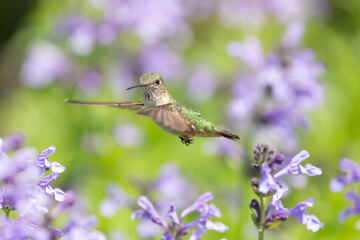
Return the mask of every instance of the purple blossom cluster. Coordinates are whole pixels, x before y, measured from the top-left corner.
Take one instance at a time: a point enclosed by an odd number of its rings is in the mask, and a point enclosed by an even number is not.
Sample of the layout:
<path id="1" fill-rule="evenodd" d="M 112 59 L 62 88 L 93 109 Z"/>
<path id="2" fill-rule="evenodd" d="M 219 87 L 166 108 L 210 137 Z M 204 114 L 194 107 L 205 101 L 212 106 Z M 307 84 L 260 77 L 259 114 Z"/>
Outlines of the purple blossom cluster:
<path id="1" fill-rule="evenodd" d="M 214 217 L 221 218 L 221 211 L 214 205 L 207 203 L 213 199 L 213 196 L 211 192 L 207 192 L 202 195 L 191 205 L 183 210 L 179 216 L 174 203 L 170 204 L 168 212 L 165 214 L 160 214 L 156 209 L 152 203 L 145 195 L 138 198 L 137 203 L 142 209 L 135 211 L 132 216 L 132 219 L 147 219 L 160 226 L 164 232 L 161 239 L 164 240 L 176 240 L 181 238 L 189 233 L 190 229 L 193 229 L 189 239 L 192 240 L 198 240 L 208 230 L 214 230 L 220 232 L 224 232 L 228 230 L 227 226 L 220 222 L 213 222 L 210 218 Z M 184 223 L 185 217 L 194 212 L 200 213 L 196 219 L 187 223 Z M 170 220 L 166 222 L 165 217 Z"/>
<path id="2" fill-rule="evenodd" d="M 356 162 L 346 158 L 342 158 L 339 162 L 339 167 L 344 174 L 339 175 L 339 176 L 332 179 L 330 183 L 330 187 L 331 191 L 335 192 L 339 192 L 343 190 L 346 186 L 355 184 L 360 182 L 360 164 Z M 340 222 L 344 221 L 348 218 L 353 215 L 360 215 L 360 195 L 353 189 L 347 191 L 346 198 L 353 203 L 353 207 L 347 207 L 340 212 L 338 217 Z M 360 219 L 356 225 L 356 229 L 360 229 Z"/>
<path id="3" fill-rule="evenodd" d="M 219 17 L 223 24 L 227 26 L 238 25 L 242 26 L 243 28 L 250 29 L 258 28 L 264 25 L 269 18 L 272 18 L 283 24 L 294 21 L 303 21 L 309 18 L 321 16 L 327 14 L 328 7 L 326 0 L 256 0 L 252 1 L 242 0 L 229 0 L 227 1 L 220 1 L 219 6 Z"/>
<path id="4" fill-rule="evenodd" d="M 49 36 L 57 35 L 57 40 L 51 42 L 44 40 L 32 43 L 29 47 L 21 72 L 21 79 L 24 84 L 35 88 L 42 88 L 56 80 L 67 81 L 71 75 L 81 76 L 77 83 L 80 90 L 84 90 L 94 94 L 101 85 L 101 73 L 96 73 L 97 66 L 83 66 L 83 61 L 77 59 L 90 55 L 98 48 L 117 48 L 117 42 L 127 39 L 135 33 L 141 43 L 137 49 L 125 48 L 121 50 L 120 57 L 116 55 L 113 61 L 121 64 L 120 68 L 128 68 L 127 63 L 131 62 L 136 68 L 123 70 L 121 74 L 128 74 L 132 78 L 147 72 L 159 72 L 170 81 L 179 79 L 184 72 L 182 58 L 174 49 L 184 49 L 192 40 L 192 31 L 190 26 L 191 22 L 205 19 L 209 15 L 202 12 L 212 12 L 214 1 L 196 1 L 178 0 L 174 1 L 158 0 L 153 1 L 139 0 L 102 0 L 97 1 L 86 2 L 90 11 L 83 9 L 72 14 L 67 12 L 54 28 L 53 32 L 49 32 Z M 92 16 L 93 11 L 98 12 L 98 17 L 94 20 Z"/>
<path id="5" fill-rule="evenodd" d="M 0 238 L 5 240 L 20 239 L 47 240 L 60 238 L 73 240 L 78 239 L 92 239 L 101 240 L 106 238 L 103 233 L 91 230 L 94 225 L 85 223 L 81 225 L 79 224 L 84 218 L 78 218 L 75 222 L 72 215 L 69 219 L 69 224 L 63 228 L 58 228 L 53 226 L 53 221 L 63 212 L 67 210 L 75 204 L 75 193 L 71 191 L 66 193 L 59 189 L 52 186 L 53 182 L 66 170 L 60 163 L 49 160 L 49 156 L 55 152 L 55 147 L 51 146 L 43 151 L 36 157 L 36 149 L 29 147 L 21 148 L 23 141 L 23 136 L 18 134 L 13 134 L 0 140 L 0 179 L 1 183 L 0 192 L 0 208 L 5 214 L 0 216 Z M 80 231 L 84 232 L 81 237 L 73 235 Z M 91 235 L 91 238 L 82 238 L 82 237 Z"/>
<path id="6" fill-rule="evenodd" d="M 232 41 L 228 44 L 227 49 L 230 55 L 241 60 L 248 69 L 239 73 L 232 86 L 234 98 L 229 102 L 227 110 L 229 121 L 231 125 L 246 133 L 257 141 L 261 137 L 262 141 L 266 140 L 277 144 L 281 146 L 283 139 L 287 139 L 285 148 L 291 151 L 295 149 L 297 145 L 297 136 L 294 130 L 299 127 L 305 129 L 309 126 L 306 113 L 317 108 L 321 105 L 323 97 L 323 87 L 318 78 L 324 73 L 324 68 L 323 64 L 317 61 L 315 52 L 310 49 L 302 49 L 298 47 L 303 37 L 304 25 L 298 22 L 289 25 L 276 52 L 265 55 L 260 42 L 256 36 L 247 36 L 243 42 Z"/>
<path id="7" fill-rule="evenodd" d="M 316 216 L 307 214 L 306 207 L 312 207 L 315 201 L 312 197 L 299 203 L 294 207 L 290 209 L 284 207 L 281 199 L 288 189 L 284 182 L 283 182 L 278 179 L 285 175 L 297 175 L 304 174 L 310 176 L 322 175 L 322 170 L 310 164 L 302 165 L 300 163 L 309 157 L 309 153 L 305 150 L 303 150 L 292 158 L 289 163 L 284 166 L 285 158 L 284 154 L 275 154 L 274 149 L 264 144 L 261 145 L 257 145 L 254 150 L 254 160 L 253 167 L 261 174 L 260 179 L 255 178 L 251 181 L 253 189 L 257 196 L 259 196 L 261 205 L 257 200 L 253 199 L 250 205 L 252 212 L 252 218 L 259 231 L 259 234 L 263 234 L 266 229 L 270 229 L 278 225 L 281 221 L 285 221 L 290 216 L 292 216 L 299 220 L 301 224 L 306 225 L 307 229 L 315 232 L 324 226 Z M 267 206 L 264 204 L 267 197 L 272 197 L 271 203 Z M 280 168 L 282 170 L 276 170 Z"/>
<path id="8" fill-rule="evenodd" d="M 142 193 L 155 199 L 153 203 L 154 207 L 160 212 L 165 212 L 168 210 L 169 204 L 176 201 L 178 208 L 184 209 L 191 203 L 193 198 L 196 194 L 196 191 L 191 183 L 183 176 L 179 172 L 177 165 L 173 163 L 164 164 L 159 171 L 157 178 L 151 181 L 144 182 L 140 180 L 136 179 L 133 180 Z M 121 187 L 117 184 L 111 182 L 106 188 L 106 190 L 108 197 L 102 200 L 99 206 L 100 213 L 103 217 L 110 218 L 114 216 L 119 211 L 124 208 L 130 208 L 134 210 L 137 208 L 134 204 L 136 202 L 136 198 L 129 194 Z M 145 218 L 141 218 L 137 227 L 138 236 L 143 239 L 147 239 L 156 237 L 160 235 L 162 231 L 161 228 L 153 224 Z"/>
<path id="9" fill-rule="evenodd" d="M 172 1 L 160 0 L 149 1 L 143 0 L 93 0 L 84 2 L 88 8 L 78 9 L 75 5 L 70 4 L 60 15 L 59 21 L 51 29 L 43 40 L 32 42 L 29 46 L 21 71 L 21 80 L 25 85 L 35 88 L 42 88 L 55 81 L 67 82 L 71 79 L 76 82 L 79 90 L 92 95 L 97 94 L 103 85 L 103 75 L 107 76 L 112 74 L 112 69 L 122 69 L 120 75 L 126 75 L 131 79 L 147 72 L 158 72 L 168 80 L 176 80 L 188 77 L 189 94 L 196 90 L 198 85 L 203 84 L 201 94 L 197 90 L 196 101 L 202 101 L 212 95 L 217 86 L 215 73 L 206 69 L 188 69 L 185 65 L 181 53 L 192 43 L 194 36 L 192 25 L 193 23 L 206 20 L 211 16 L 218 16 L 221 22 L 245 22 L 248 27 L 250 22 L 264 22 L 267 15 L 275 15 L 280 22 L 288 22 L 295 19 L 304 20 L 301 14 L 313 12 L 308 9 L 318 11 L 318 5 L 309 1 L 291 0 L 272 0 L 240 1 L 228 0 L 224 1 L 208 0 L 193 1 L 187 0 L 176 0 Z M 82 57 L 91 55 L 95 50 L 105 48 L 113 49 L 120 54 L 116 54 L 109 59 L 115 66 L 108 68 L 84 62 Z M 140 42 L 135 48 L 129 47 L 119 47 L 120 42 L 133 41 L 134 35 Z M 116 82 L 122 81 L 121 76 Z M 129 68 L 129 64 L 135 66 Z M 50 41 L 45 39 L 55 39 Z"/>

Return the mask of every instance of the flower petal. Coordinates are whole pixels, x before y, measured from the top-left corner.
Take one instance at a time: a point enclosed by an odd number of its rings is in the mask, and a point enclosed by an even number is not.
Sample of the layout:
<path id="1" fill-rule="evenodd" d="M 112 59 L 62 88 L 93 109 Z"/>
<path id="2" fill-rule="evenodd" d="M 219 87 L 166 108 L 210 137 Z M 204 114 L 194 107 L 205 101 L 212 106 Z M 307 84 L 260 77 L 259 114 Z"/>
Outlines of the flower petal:
<path id="1" fill-rule="evenodd" d="M 339 213 L 339 221 L 341 221 L 341 222 L 348 218 L 350 216 L 356 214 L 360 214 L 360 196 L 353 190 L 351 190 L 346 193 L 346 195 L 347 199 L 353 202 L 354 205 L 355 206 L 346 208 Z"/>
<path id="2" fill-rule="evenodd" d="M 161 240 L 175 240 L 175 239 L 170 232 L 166 232 L 162 235 Z"/>
<path id="3" fill-rule="evenodd" d="M 262 176 L 261 174 L 260 182 L 259 186 L 258 191 L 264 194 L 266 194 L 271 190 L 275 190 L 279 189 L 279 186 L 275 181 L 273 177 L 270 173 L 271 173 L 271 169 L 268 165 L 268 163 L 264 163 L 261 172 Z"/>
<path id="4" fill-rule="evenodd" d="M 38 185 L 42 187 L 46 187 L 49 184 L 54 181 L 58 178 L 59 178 L 60 175 L 57 173 L 51 172 L 49 175 L 44 177 L 38 184 Z"/>
<path id="5" fill-rule="evenodd" d="M 312 207 L 315 201 L 313 198 L 310 198 L 306 200 L 297 204 L 295 207 L 289 210 L 291 215 L 296 218 L 302 223 L 300 224 L 306 224 L 307 220 L 308 215 L 309 216 L 305 209 L 310 206 L 311 207 Z"/>
<path id="6" fill-rule="evenodd" d="M 215 217 L 220 218 L 221 216 L 221 212 L 215 205 L 211 204 L 209 206 L 209 214 L 211 217 Z"/>
<path id="7" fill-rule="evenodd" d="M 61 165 L 61 164 L 54 161 L 51 166 L 52 171 L 56 173 L 60 173 L 64 172 L 66 168 Z"/>
<path id="8" fill-rule="evenodd" d="M 57 189 L 54 189 L 55 200 L 60 201 L 58 202 L 62 202 L 64 201 L 66 197 L 66 193 L 64 192 L 60 189 L 56 188 Z"/>
<path id="9" fill-rule="evenodd" d="M 304 150 L 303 149 L 300 153 L 293 157 L 293 158 L 290 162 L 286 167 L 275 174 L 274 173 L 274 178 L 278 178 L 284 175 L 289 174 L 295 175 L 304 174 L 311 176 L 319 175 L 323 174 L 321 169 L 311 165 L 312 164 L 308 164 L 304 167 L 300 164 L 301 162 L 309 157 L 309 155 L 308 151 Z"/>
<path id="10" fill-rule="evenodd" d="M 201 212 L 204 210 L 204 206 L 210 201 L 213 199 L 213 195 L 211 192 L 207 192 L 203 194 L 202 194 L 192 205 L 187 208 L 183 210 L 180 216 L 181 220 L 182 219 L 187 215 L 195 211 Z"/>
<path id="11" fill-rule="evenodd" d="M 308 217 L 307 215 L 306 221 L 306 225 L 307 229 L 313 231 L 313 232 L 317 232 L 319 229 L 324 227 L 324 223 L 320 222 L 320 221 L 317 217 L 313 215 L 309 215 Z"/>
<path id="12" fill-rule="evenodd" d="M 172 222 L 176 224 L 180 224 L 180 221 L 177 214 L 174 203 L 171 203 L 170 208 L 168 212 L 165 216 L 165 217 L 169 217 L 172 221 Z"/>
<path id="13" fill-rule="evenodd" d="M 157 211 L 154 206 L 147 197 L 143 196 L 142 196 L 138 198 L 137 202 L 140 207 L 144 209 L 144 211 L 148 214 L 150 219 L 155 223 L 161 226 L 167 230 L 168 228 L 167 223 L 162 219 L 160 215 Z"/>
<path id="14" fill-rule="evenodd" d="M 145 214 L 143 210 L 139 209 L 137 210 L 136 210 L 132 213 L 131 218 L 132 220 L 143 218 L 144 214 Z"/>
<path id="15" fill-rule="evenodd" d="M 206 223 L 206 229 L 210 230 L 214 230 L 223 233 L 221 232 L 225 232 L 228 231 L 229 227 L 224 224 L 220 222 L 212 222 L 211 220 L 207 220 Z"/>
<path id="16" fill-rule="evenodd" d="M 321 175 L 322 173 L 322 169 L 320 168 L 318 168 L 310 164 L 306 164 L 305 167 L 305 171 L 302 173 L 307 175 L 310 176 L 314 176 Z"/>

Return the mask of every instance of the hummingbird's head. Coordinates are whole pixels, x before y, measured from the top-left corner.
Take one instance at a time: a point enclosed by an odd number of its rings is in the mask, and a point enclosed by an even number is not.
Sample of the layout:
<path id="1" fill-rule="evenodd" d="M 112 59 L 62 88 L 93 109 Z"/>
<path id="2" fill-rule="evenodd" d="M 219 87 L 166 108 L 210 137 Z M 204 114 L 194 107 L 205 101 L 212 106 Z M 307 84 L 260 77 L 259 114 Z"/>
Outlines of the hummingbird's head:
<path id="1" fill-rule="evenodd" d="M 145 105 L 150 106 L 155 106 L 169 103 L 170 99 L 170 96 L 166 89 L 163 79 L 160 74 L 154 73 L 146 73 L 140 77 L 140 84 L 127 88 L 127 90 L 133 89 L 134 88 L 141 87 L 142 89 L 143 96 Z"/>

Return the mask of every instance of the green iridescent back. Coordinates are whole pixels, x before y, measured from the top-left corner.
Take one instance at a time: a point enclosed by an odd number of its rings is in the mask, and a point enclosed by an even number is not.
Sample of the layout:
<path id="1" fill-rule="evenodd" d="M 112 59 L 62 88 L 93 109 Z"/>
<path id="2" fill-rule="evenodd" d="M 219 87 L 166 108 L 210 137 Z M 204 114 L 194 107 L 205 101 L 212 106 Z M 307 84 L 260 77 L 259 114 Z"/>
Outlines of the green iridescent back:
<path id="1" fill-rule="evenodd" d="M 189 121 L 195 128 L 198 132 L 199 136 L 200 135 L 207 133 L 207 137 L 210 132 L 221 130 L 219 129 L 211 122 L 202 117 L 201 113 L 196 110 L 192 109 L 189 107 L 176 100 L 175 98 L 171 97 L 171 99 L 174 105 L 175 109 L 179 112 L 181 116 Z"/>

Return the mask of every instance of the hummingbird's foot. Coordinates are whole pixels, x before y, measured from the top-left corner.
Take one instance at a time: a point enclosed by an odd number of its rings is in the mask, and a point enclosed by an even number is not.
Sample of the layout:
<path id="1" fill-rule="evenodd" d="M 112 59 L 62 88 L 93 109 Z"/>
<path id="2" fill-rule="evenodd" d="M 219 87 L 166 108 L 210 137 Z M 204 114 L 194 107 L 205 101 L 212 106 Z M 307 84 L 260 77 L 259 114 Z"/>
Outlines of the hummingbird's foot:
<path id="1" fill-rule="evenodd" d="M 178 137 L 182 140 L 180 141 L 187 146 L 188 146 L 194 142 L 194 140 L 186 137 Z"/>

